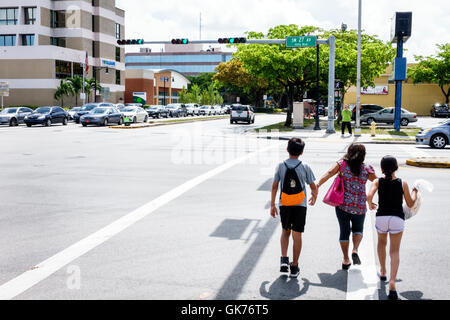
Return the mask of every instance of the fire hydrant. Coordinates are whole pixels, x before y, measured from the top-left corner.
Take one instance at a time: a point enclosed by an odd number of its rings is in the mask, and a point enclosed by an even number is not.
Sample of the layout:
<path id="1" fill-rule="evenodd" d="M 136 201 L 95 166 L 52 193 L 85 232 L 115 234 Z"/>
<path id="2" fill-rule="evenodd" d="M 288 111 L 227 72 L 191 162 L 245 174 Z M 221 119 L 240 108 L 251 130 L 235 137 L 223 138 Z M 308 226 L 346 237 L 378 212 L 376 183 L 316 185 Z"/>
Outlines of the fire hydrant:
<path id="1" fill-rule="evenodd" d="M 376 133 L 376 123 L 374 120 L 371 124 L 371 136 L 374 137 L 375 137 Z"/>

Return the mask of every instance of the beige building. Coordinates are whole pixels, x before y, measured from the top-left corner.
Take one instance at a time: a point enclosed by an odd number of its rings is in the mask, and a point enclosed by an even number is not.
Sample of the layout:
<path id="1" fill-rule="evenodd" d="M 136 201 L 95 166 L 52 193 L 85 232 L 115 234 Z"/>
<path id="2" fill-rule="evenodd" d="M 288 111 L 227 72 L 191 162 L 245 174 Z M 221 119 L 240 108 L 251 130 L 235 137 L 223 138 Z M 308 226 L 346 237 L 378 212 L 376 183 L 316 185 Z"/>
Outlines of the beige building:
<path id="1" fill-rule="evenodd" d="M 436 102 L 445 103 L 445 97 L 437 84 L 424 83 L 414 84 L 409 80 L 403 83 L 402 94 L 402 107 L 419 115 L 430 115 L 431 108 Z M 361 100 L 361 104 L 376 104 L 385 107 L 395 107 L 395 81 L 393 81 L 392 66 L 388 66 L 385 74 L 374 80 L 375 84 L 375 88 L 362 89 Z M 352 87 L 346 94 L 344 104 L 356 104 L 356 87 Z"/>
<path id="2" fill-rule="evenodd" d="M 53 105 L 58 103 L 53 97 L 60 80 L 77 75 L 82 76 L 87 51 L 89 69 L 86 78 L 96 77 L 99 84 L 111 93 L 107 101 L 114 102 L 123 101 L 125 89 L 125 51 L 117 45 L 117 39 L 124 38 L 125 31 L 124 26 L 125 12 L 115 6 L 115 0 L 80 0 L 76 1 L 56 0 L 0 0 L 0 81 L 8 82 L 10 89 L 10 96 L 5 98 L 5 105 Z M 75 98 L 65 97 L 65 106 L 75 106 Z M 98 91 L 97 100 L 103 99 Z M 89 100 L 94 101 L 93 91 Z"/>

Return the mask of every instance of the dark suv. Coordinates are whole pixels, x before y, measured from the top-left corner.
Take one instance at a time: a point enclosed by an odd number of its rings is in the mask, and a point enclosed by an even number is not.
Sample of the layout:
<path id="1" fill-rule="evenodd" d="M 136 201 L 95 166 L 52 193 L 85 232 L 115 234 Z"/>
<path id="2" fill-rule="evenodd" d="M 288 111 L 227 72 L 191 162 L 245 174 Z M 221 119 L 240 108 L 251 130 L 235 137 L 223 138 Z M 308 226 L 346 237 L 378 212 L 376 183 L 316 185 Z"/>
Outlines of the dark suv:
<path id="1" fill-rule="evenodd" d="M 436 103 L 432 108 L 430 114 L 431 112 L 431 117 L 450 117 L 450 110 L 448 105 L 446 104 L 442 104 Z"/>
<path id="2" fill-rule="evenodd" d="M 364 114 L 374 113 L 383 109 L 385 109 L 384 108 L 378 105 L 372 104 L 363 104 L 361 105 L 360 116 L 366 115 Z M 352 120 L 356 120 L 356 105 L 355 105 L 352 110 Z"/>

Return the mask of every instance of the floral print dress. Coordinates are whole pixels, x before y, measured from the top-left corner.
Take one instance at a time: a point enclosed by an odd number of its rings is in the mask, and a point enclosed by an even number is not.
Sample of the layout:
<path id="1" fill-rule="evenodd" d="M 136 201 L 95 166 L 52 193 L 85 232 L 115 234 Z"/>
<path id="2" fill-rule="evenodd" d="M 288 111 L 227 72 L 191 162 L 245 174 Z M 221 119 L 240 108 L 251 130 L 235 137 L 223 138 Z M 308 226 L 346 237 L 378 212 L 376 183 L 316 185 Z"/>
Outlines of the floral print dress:
<path id="1" fill-rule="evenodd" d="M 366 200 L 366 184 L 370 174 L 376 173 L 374 169 L 371 165 L 362 164 L 360 176 L 354 176 L 350 169 L 350 167 L 346 162 L 343 176 L 345 193 L 344 200 L 344 204 L 340 205 L 338 208 L 350 214 L 364 215 L 367 211 Z M 342 166 L 342 160 L 338 163 Z"/>

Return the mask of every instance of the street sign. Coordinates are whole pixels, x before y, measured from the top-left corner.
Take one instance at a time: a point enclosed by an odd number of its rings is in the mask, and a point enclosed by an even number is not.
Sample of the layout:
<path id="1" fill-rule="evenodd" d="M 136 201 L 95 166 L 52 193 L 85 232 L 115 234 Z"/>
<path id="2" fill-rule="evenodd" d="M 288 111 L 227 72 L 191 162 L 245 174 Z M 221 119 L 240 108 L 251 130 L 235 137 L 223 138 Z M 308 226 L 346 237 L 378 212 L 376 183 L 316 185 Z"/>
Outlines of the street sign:
<path id="1" fill-rule="evenodd" d="M 147 101 L 147 93 L 145 92 L 133 92 L 133 103 L 141 103 L 143 106 L 146 105 Z"/>
<path id="2" fill-rule="evenodd" d="M 294 36 L 292 37 L 287 37 L 286 40 L 286 47 L 291 48 L 315 47 L 316 47 L 317 43 L 317 37 L 315 36 Z"/>

